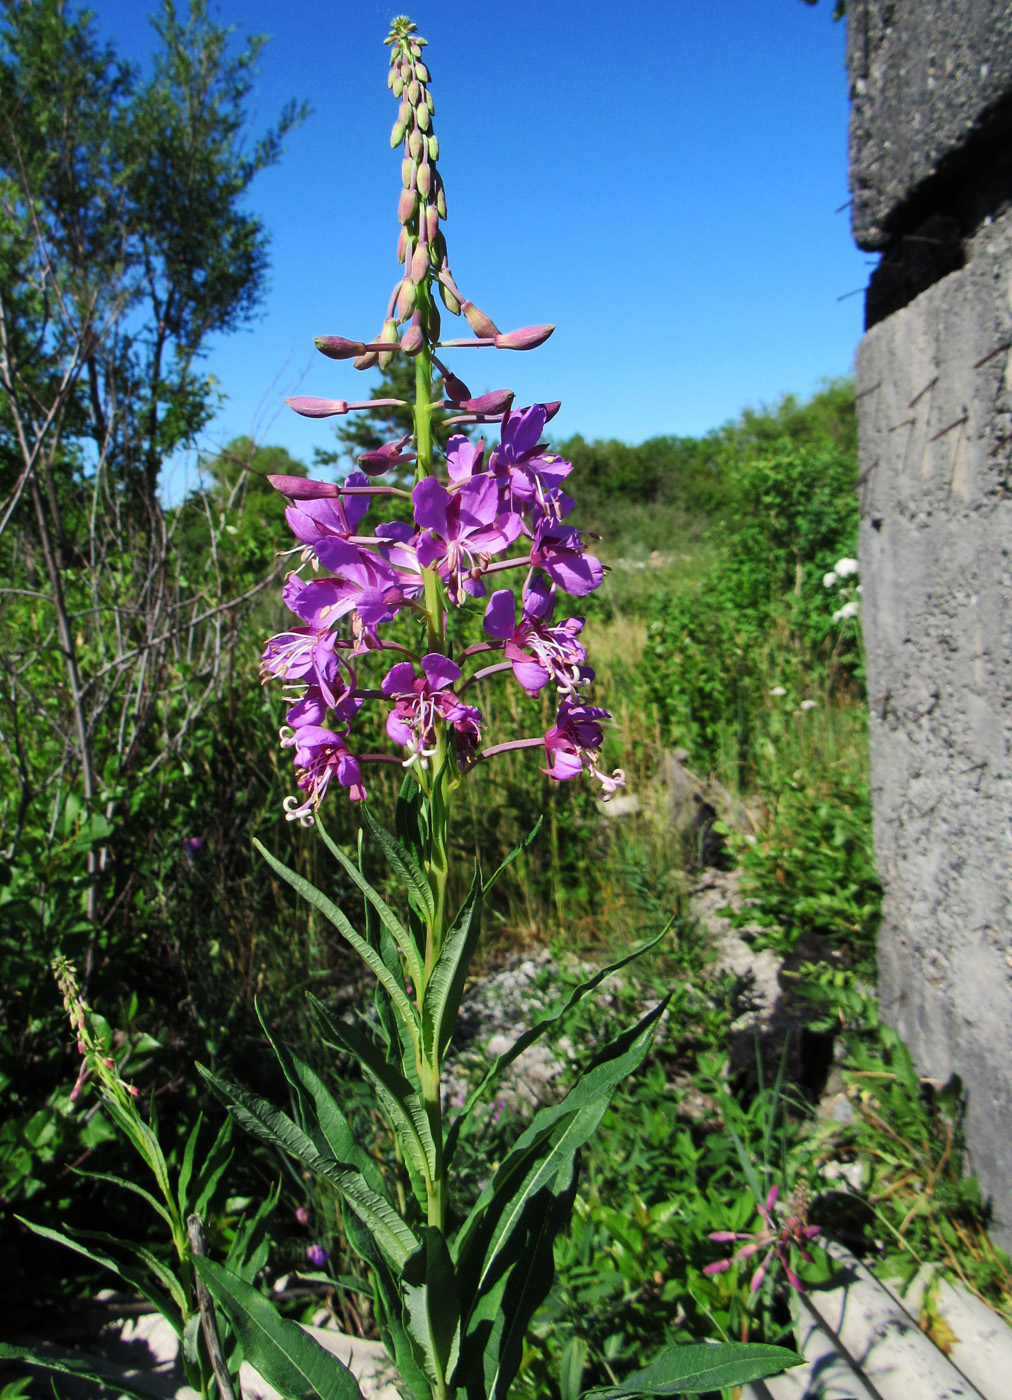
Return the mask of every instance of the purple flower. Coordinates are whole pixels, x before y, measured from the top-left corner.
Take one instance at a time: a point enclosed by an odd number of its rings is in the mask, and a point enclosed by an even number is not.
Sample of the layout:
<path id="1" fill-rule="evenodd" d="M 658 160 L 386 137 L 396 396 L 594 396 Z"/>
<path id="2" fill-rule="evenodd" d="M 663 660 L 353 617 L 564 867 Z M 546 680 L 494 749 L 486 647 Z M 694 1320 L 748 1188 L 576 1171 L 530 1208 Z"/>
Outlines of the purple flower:
<path id="1" fill-rule="evenodd" d="M 807 1224 L 808 1196 L 805 1186 L 801 1183 L 792 1196 L 790 1208 L 780 1223 L 777 1219 L 776 1204 L 780 1189 L 775 1185 L 771 1188 L 764 1203 L 757 1203 L 757 1210 L 764 1224 L 752 1233 L 725 1231 L 712 1232 L 709 1237 L 712 1241 L 724 1243 L 742 1240 L 748 1241 L 729 1258 L 716 1261 L 704 1267 L 703 1274 L 714 1275 L 730 1269 L 734 1263 L 765 1251 L 764 1256 L 751 1277 L 750 1292 L 758 1291 L 774 1258 L 782 1265 L 788 1284 L 799 1292 L 804 1291 L 802 1281 L 790 1266 L 790 1251 L 792 1246 L 797 1248 L 802 1258 L 810 1262 L 812 1257 L 807 1248 L 808 1243 L 820 1233 L 819 1227 Z"/>
<path id="2" fill-rule="evenodd" d="M 424 761 L 436 753 L 435 724 L 438 717 L 444 720 L 456 731 L 458 759 L 463 760 L 477 747 L 482 719 L 480 710 L 462 702 L 449 688 L 460 679 L 461 671 L 457 664 L 440 653 L 429 653 L 421 659 L 422 676 L 417 676 L 413 664 L 406 661 L 395 664 L 381 683 L 382 693 L 395 700 L 395 706 L 388 717 L 386 728 L 390 738 L 410 751 L 406 767 L 420 758 Z"/>
<path id="3" fill-rule="evenodd" d="M 596 557 L 586 554 L 578 530 L 565 526 L 551 516 L 544 516 L 535 528 L 531 556 L 532 565 L 541 568 L 555 584 L 574 596 L 584 596 L 598 588 L 603 578 L 603 567 Z"/>
<path id="4" fill-rule="evenodd" d="M 347 538 L 354 533 L 369 507 L 370 496 L 357 494 L 342 498 L 341 496 L 321 496 L 295 500 L 285 509 L 285 517 L 296 538 L 313 549 L 320 540 L 331 537 Z M 345 480 L 344 486 L 368 486 L 368 477 L 362 472 L 353 472 Z"/>
<path id="5" fill-rule="evenodd" d="M 562 781 L 577 777 L 584 769 L 602 784 L 602 796 L 606 801 L 625 781 L 625 774 L 619 768 L 608 776 L 598 767 L 595 755 L 603 743 L 603 731 L 599 721 L 612 718 L 610 713 L 603 709 L 582 704 L 565 698 L 560 705 L 555 725 L 545 733 L 544 742 L 550 766 L 542 771 L 555 780 Z"/>
<path id="6" fill-rule="evenodd" d="M 500 445 L 494 450 L 489 469 L 507 485 L 511 496 L 528 506 L 535 504 L 547 512 L 547 493 L 555 491 L 572 470 L 572 464 L 547 450 L 547 444 L 539 441 L 549 416 L 545 405 L 536 404 L 526 409 L 507 414 L 502 420 Z"/>
<path id="7" fill-rule="evenodd" d="M 306 1257 L 309 1264 L 318 1269 L 322 1268 L 328 1263 L 330 1256 L 328 1251 L 318 1244 L 312 1244 L 306 1247 Z"/>
<path id="8" fill-rule="evenodd" d="M 308 1208 L 304 1206 L 299 1206 L 295 1212 L 295 1218 L 299 1225 L 303 1226 L 307 1225 L 310 1217 Z"/>
<path id="9" fill-rule="evenodd" d="M 355 685 L 355 674 L 339 653 L 339 649 L 348 646 L 326 627 L 297 627 L 268 639 L 261 661 L 261 678 L 277 677 L 288 683 L 306 683 L 315 688 L 331 708 L 338 708 Z M 305 588 L 313 585 L 304 585 L 301 580 L 293 580 Z"/>
<path id="10" fill-rule="evenodd" d="M 341 617 L 356 612 L 363 627 L 370 630 L 380 623 L 391 620 L 406 600 L 398 585 L 397 575 L 389 563 L 378 554 L 363 550 L 338 537 L 319 541 L 316 550 L 317 558 L 335 577 L 306 582 L 292 575 L 286 584 L 282 596 L 289 609 L 312 627 L 330 626 Z"/>
<path id="11" fill-rule="evenodd" d="M 464 435 L 454 435 L 449 440 L 447 452 L 447 469 L 451 480 L 456 483 L 462 482 L 482 473 L 485 448 L 484 438 L 475 445 Z"/>
<path id="12" fill-rule="evenodd" d="M 553 678 L 561 692 L 572 694 L 578 685 L 593 679 L 593 671 L 582 664 L 585 660 L 585 649 L 577 638 L 585 622 L 580 618 L 569 619 L 554 627 L 548 625 L 554 609 L 553 591 L 536 578 L 525 591 L 520 622 L 516 622 L 516 603 L 512 590 L 500 590 L 493 594 L 485 613 L 484 630 L 488 635 L 503 641 L 505 658 L 511 662 L 516 680 L 528 694 L 535 694 Z"/>
<path id="13" fill-rule="evenodd" d="M 427 477 L 415 487 L 412 493 L 415 520 L 420 530 L 416 548 L 418 562 L 422 568 L 437 566 L 452 602 L 459 605 L 462 591 L 480 598 L 486 591 L 480 577 L 491 556 L 507 548 L 520 534 L 521 521 L 513 512 L 500 513 L 498 486 L 493 477 L 485 473 L 470 477 L 452 494 L 434 478 Z"/>
<path id="14" fill-rule="evenodd" d="M 313 825 L 313 813 L 320 804 L 332 779 L 348 789 L 351 801 L 361 801 L 366 797 L 358 762 L 340 735 L 322 726 L 308 724 L 292 731 L 288 738 L 282 733 L 282 746 L 295 748 L 294 758 L 298 786 L 306 795 L 301 804 L 295 796 L 286 797 L 283 803 L 287 820 L 297 820 L 304 826 Z"/>

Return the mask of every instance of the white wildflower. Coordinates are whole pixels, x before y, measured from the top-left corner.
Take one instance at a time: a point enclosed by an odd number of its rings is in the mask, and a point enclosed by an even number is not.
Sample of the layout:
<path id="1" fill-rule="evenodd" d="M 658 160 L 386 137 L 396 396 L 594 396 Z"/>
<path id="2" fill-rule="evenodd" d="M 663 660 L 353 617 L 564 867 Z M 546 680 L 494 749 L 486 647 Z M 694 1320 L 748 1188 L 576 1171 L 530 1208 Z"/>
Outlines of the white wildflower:
<path id="1" fill-rule="evenodd" d="M 852 576 L 857 575 L 859 571 L 859 565 L 857 560 L 852 558 L 843 558 L 835 565 L 835 572 L 839 578 L 846 578 Z"/>
<path id="2" fill-rule="evenodd" d="M 859 606 L 856 600 L 851 600 L 846 603 L 832 615 L 832 620 L 835 622 L 843 621 L 857 616 L 859 611 Z"/>
<path id="3" fill-rule="evenodd" d="M 782 697 L 786 695 L 786 689 L 782 686 L 776 686 L 771 688 L 770 695 L 778 697 Z"/>
<path id="4" fill-rule="evenodd" d="M 817 702 L 812 699 L 807 699 L 801 702 L 800 709 L 803 711 L 808 711 L 817 707 Z"/>
<path id="5" fill-rule="evenodd" d="M 826 589 L 830 589 L 834 587 L 838 580 L 838 576 L 836 572 L 832 570 L 823 575 L 823 584 Z"/>

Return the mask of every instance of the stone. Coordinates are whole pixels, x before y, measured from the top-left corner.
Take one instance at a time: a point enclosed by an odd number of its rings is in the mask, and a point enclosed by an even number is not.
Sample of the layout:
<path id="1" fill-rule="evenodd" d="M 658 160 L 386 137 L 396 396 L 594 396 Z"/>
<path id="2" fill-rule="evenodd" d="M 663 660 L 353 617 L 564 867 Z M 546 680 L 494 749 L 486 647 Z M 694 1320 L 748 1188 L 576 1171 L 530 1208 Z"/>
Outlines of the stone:
<path id="1" fill-rule="evenodd" d="M 957 215 L 966 233 L 981 220 L 963 207 L 977 198 L 975 186 L 990 186 L 1009 165 L 1008 148 L 1012 119 L 1012 8 L 1003 0 L 847 0 L 848 65 L 851 95 L 850 166 L 853 234 L 859 246 L 870 251 L 884 250 L 898 236 L 918 237 L 916 227 L 931 214 Z"/>
<path id="2" fill-rule="evenodd" d="M 943 1081 L 958 1073 L 968 1092 L 966 1125 L 971 1169 L 994 1204 L 996 1242 L 1012 1246 L 1012 752 L 1012 495 L 1012 219 L 1012 212 L 985 224 L 966 244 L 966 263 L 867 332 L 857 355 L 861 522 L 859 552 L 863 594 L 876 856 L 885 894 L 879 942 L 879 993 L 883 1016 L 906 1040 L 922 1075 Z"/>

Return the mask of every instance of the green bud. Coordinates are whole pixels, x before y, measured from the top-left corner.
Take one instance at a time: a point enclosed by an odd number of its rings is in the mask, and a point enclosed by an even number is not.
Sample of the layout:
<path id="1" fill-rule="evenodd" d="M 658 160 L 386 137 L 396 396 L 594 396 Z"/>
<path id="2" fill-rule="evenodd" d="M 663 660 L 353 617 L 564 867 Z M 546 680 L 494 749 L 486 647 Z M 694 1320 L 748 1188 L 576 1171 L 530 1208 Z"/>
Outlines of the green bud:
<path id="1" fill-rule="evenodd" d="M 421 157 L 423 146 L 423 138 L 421 133 L 417 129 L 413 129 L 410 134 L 408 140 L 408 150 L 413 159 L 417 160 Z"/>
<path id="2" fill-rule="evenodd" d="M 434 162 L 438 160 L 439 154 L 439 146 L 438 139 L 434 133 L 428 137 L 428 147 L 430 160 Z"/>
<path id="3" fill-rule="evenodd" d="M 416 111 L 416 118 L 419 129 L 424 132 L 428 131 L 430 123 L 430 115 L 426 106 L 422 105 Z"/>
<path id="4" fill-rule="evenodd" d="M 403 225 L 408 224 L 413 217 L 417 206 L 417 192 L 410 189 L 403 189 L 401 193 L 398 210 L 398 220 Z"/>
<path id="5" fill-rule="evenodd" d="M 417 58 L 421 58 L 421 46 L 416 42 L 412 42 L 409 46 L 409 50 L 413 57 Z"/>
<path id="6" fill-rule="evenodd" d="M 398 118 L 406 127 L 410 124 L 412 112 L 412 105 L 405 99 L 401 101 Z"/>
<path id="7" fill-rule="evenodd" d="M 438 309 L 434 301 L 429 301 L 423 313 L 423 317 L 427 338 L 432 344 L 440 339 L 441 325 Z"/>
<path id="8" fill-rule="evenodd" d="M 398 346 L 397 322 L 391 318 L 384 321 L 384 325 L 378 338 L 382 342 Z M 394 362 L 396 351 L 380 352 L 378 358 L 380 367 L 386 369 Z"/>
<path id="9" fill-rule="evenodd" d="M 393 126 L 391 133 L 390 144 L 392 149 L 396 149 L 403 141 L 405 133 L 405 125 L 398 120 Z"/>
<path id="10" fill-rule="evenodd" d="M 407 99 L 413 108 L 418 105 L 421 94 L 421 87 L 417 80 L 412 79 L 407 86 Z"/>
<path id="11" fill-rule="evenodd" d="M 435 206 L 430 203 L 425 206 L 426 232 L 428 240 L 431 243 L 442 237 L 439 230 L 439 216 Z"/>
<path id="12" fill-rule="evenodd" d="M 418 79 L 422 82 L 428 82 L 430 78 L 429 71 L 424 63 L 418 61 L 415 66 L 415 72 Z"/>
<path id="13" fill-rule="evenodd" d="M 430 258 L 434 267 L 438 269 L 442 267 L 446 260 L 446 246 L 445 239 L 440 231 L 437 230 L 435 236 L 429 239 L 430 254 Z"/>
<path id="14" fill-rule="evenodd" d="M 425 96 L 425 104 L 430 114 L 434 114 L 434 102 L 430 92 L 426 91 Z"/>
<path id="15" fill-rule="evenodd" d="M 409 157 L 405 157 L 402 161 L 402 185 L 406 188 L 410 188 L 412 173 L 415 167 L 414 161 Z"/>
<path id="16" fill-rule="evenodd" d="M 402 79 L 406 82 L 412 77 L 412 66 L 409 61 L 406 60 L 401 63 L 399 71 Z"/>
<path id="17" fill-rule="evenodd" d="M 424 197 L 428 195 L 431 187 L 432 176 L 431 167 L 427 164 L 422 164 L 417 171 L 417 187 L 421 195 Z"/>
<path id="18" fill-rule="evenodd" d="M 436 192 L 436 208 L 441 219 L 447 219 L 447 210 L 444 191 L 442 181 L 440 181 Z"/>
<path id="19" fill-rule="evenodd" d="M 401 97 L 404 87 L 403 81 L 399 77 L 395 77 L 391 85 L 394 97 L 399 99 Z"/>
<path id="20" fill-rule="evenodd" d="M 389 88 L 393 88 L 397 75 L 392 67 L 388 74 L 387 84 Z"/>
<path id="21" fill-rule="evenodd" d="M 460 304 L 457 299 L 441 281 L 439 287 L 440 294 L 443 302 L 448 311 L 454 315 L 460 315 Z"/>
<path id="22" fill-rule="evenodd" d="M 397 250 L 397 258 L 400 263 L 404 263 L 407 255 L 409 243 L 409 235 L 407 229 L 402 226 L 399 234 Z"/>

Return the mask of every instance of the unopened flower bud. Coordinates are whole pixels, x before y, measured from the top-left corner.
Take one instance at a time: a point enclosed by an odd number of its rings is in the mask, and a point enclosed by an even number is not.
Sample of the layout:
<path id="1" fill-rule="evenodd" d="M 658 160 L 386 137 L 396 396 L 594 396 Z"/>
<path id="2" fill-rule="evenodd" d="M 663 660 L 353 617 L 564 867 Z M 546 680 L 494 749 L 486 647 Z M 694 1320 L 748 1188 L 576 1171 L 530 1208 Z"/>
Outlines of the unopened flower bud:
<path id="1" fill-rule="evenodd" d="M 366 349 L 363 342 L 349 340 L 338 336 L 324 336 L 315 338 L 316 348 L 327 357 L 339 360 L 348 359 L 360 354 Z"/>
<path id="2" fill-rule="evenodd" d="M 479 308 L 472 302 L 465 300 L 461 303 L 461 309 L 475 335 L 482 338 L 492 338 L 499 334 L 498 328 L 492 320 Z"/>
<path id="3" fill-rule="evenodd" d="M 456 405 L 460 405 L 470 397 L 470 391 L 465 383 L 459 379 L 448 370 L 444 370 L 442 374 L 443 392 L 446 398 Z"/>
<path id="4" fill-rule="evenodd" d="M 555 329 L 554 325 L 535 325 L 521 328 L 508 333 L 495 335 L 495 349 L 527 350 L 538 347 L 548 339 Z"/>
<path id="5" fill-rule="evenodd" d="M 379 356 L 377 352 L 373 351 L 367 351 L 353 360 L 353 367 L 357 370 L 363 371 L 373 368 L 378 364 Z"/>
<path id="6" fill-rule="evenodd" d="M 441 328 L 439 311 L 434 301 L 427 300 L 423 317 L 425 330 L 429 340 L 434 343 L 438 341 L 440 337 Z"/>
<path id="7" fill-rule="evenodd" d="M 417 355 L 424 347 L 425 339 L 421 326 L 413 323 L 401 338 L 401 348 L 404 353 L 410 356 Z"/>
<path id="8" fill-rule="evenodd" d="M 469 413 L 486 414 L 496 414 L 508 412 L 514 397 L 514 391 L 503 389 L 489 392 L 475 398 L 468 398 L 460 403 L 461 409 Z"/>
<path id="9" fill-rule="evenodd" d="M 412 180 L 412 175 L 415 168 L 415 162 L 407 155 L 402 161 L 402 184 L 405 189 L 410 188 Z"/>
<path id="10" fill-rule="evenodd" d="M 397 346 L 398 342 L 397 322 L 392 318 L 387 318 L 384 323 L 378 339 L 382 342 Z M 393 361 L 395 357 L 395 351 L 379 353 L 379 366 L 385 370 Z"/>
<path id="11" fill-rule="evenodd" d="M 421 45 L 416 41 L 410 44 L 409 49 L 413 57 L 420 58 L 421 54 Z"/>
<path id="12" fill-rule="evenodd" d="M 428 275 L 429 266 L 428 245 L 420 241 L 415 247 L 412 257 L 410 271 L 411 280 L 417 286 L 425 282 Z"/>
<path id="13" fill-rule="evenodd" d="M 431 188 L 432 178 L 432 173 L 431 168 L 428 163 L 424 163 L 418 167 L 416 180 L 417 188 L 423 197 L 428 195 Z"/>
<path id="14" fill-rule="evenodd" d="M 397 249 L 397 258 L 400 263 L 404 263 L 406 259 L 409 243 L 409 235 L 406 227 L 402 226 L 399 233 Z"/>
<path id="15" fill-rule="evenodd" d="M 430 114 L 434 114 L 434 101 L 430 92 L 426 91 L 425 96 L 425 106 Z"/>
<path id="16" fill-rule="evenodd" d="M 394 124 L 391 131 L 390 144 L 392 149 L 396 149 L 403 141 L 405 133 L 405 124 L 398 120 Z"/>
<path id="17" fill-rule="evenodd" d="M 403 92 L 404 86 L 403 80 L 398 77 L 394 77 L 390 84 L 395 98 L 400 98 Z"/>
<path id="18" fill-rule="evenodd" d="M 417 129 L 413 129 L 408 138 L 408 149 L 412 158 L 416 160 L 421 157 L 424 141 L 422 135 Z"/>
<path id="19" fill-rule="evenodd" d="M 439 215 L 435 206 L 430 203 L 426 205 L 425 211 L 426 229 L 428 240 L 430 244 L 434 244 L 439 236 Z"/>
<path id="20" fill-rule="evenodd" d="M 412 77 L 412 65 L 406 59 L 400 66 L 400 77 L 406 82 Z"/>
<path id="21" fill-rule="evenodd" d="M 413 103 L 412 105 L 406 97 L 401 102 L 398 114 L 398 119 L 406 127 L 410 124 L 411 120 Z"/>
<path id="22" fill-rule="evenodd" d="M 439 154 L 439 143 L 436 134 L 431 134 L 428 138 L 428 149 L 430 159 L 434 162 L 438 160 Z"/>
<path id="23" fill-rule="evenodd" d="M 447 208 L 442 180 L 439 178 L 436 188 L 436 207 L 440 218 L 447 219 Z"/>
<path id="24" fill-rule="evenodd" d="M 397 74 L 392 67 L 388 73 L 387 84 L 388 82 L 388 88 L 392 89 L 397 78 Z"/>
<path id="25" fill-rule="evenodd" d="M 424 63 L 418 62 L 415 66 L 415 72 L 419 80 L 423 82 L 428 82 L 430 78 L 429 71 Z"/>
<path id="26" fill-rule="evenodd" d="M 454 315 L 459 315 L 461 309 L 460 304 L 456 297 L 441 280 L 439 283 L 439 289 L 442 300 L 448 311 Z"/>
<path id="27" fill-rule="evenodd" d="M 268 475 L 266 479 L 272 487 L 291 500 L 331 498 L 335 498 L 340 495 L 340 488 L 337 484 L 311 480 L 300 476 Z"/>
<path id="28" fill-rule="evenodd" d="M 416 302 L 416 290 L 415 285 L 408 277 L 401 282 L 397 304 L 398 319 L 403 322 L 411 316 L 415 308 Z"/>
<path id="29" fill-rule="evenodd" d="M 285 400 L 287 405 L 300 415 L 312 418 L 321 418 L 343 414 L 348 411 L 348 402 L 312 397 L 290 397 Z"/>
<path id="30" fill-rule="evenodd" d="M 418 105 L 421 94 L 421 88 L 419 83 L 416 79 L 412 79 L 408 84 L 407 89 L 407 99 L 413 109 Z"/>
<path id="31" fill-rule="evenodd" d="M 411 188 L 402 190 L 398 208 L 398 218 L 401 225 L 406 225 L 413 218 L 417 205 L 417 192 Z"/>
<path id="32" fill-rule="evenodd" d="M 552 401 L 542 405 L 546 413 L 546 421 L 549 421 L 556 416 L 561 407 L 561 401 Z"/>
<path id="33" fill-rule="evenodd" d="M 427 106 L 423 105 L 415 111 L 415 118 L 419 129 L 423 132 L 428 132 L 430 123 L 430 114 Z"/>

